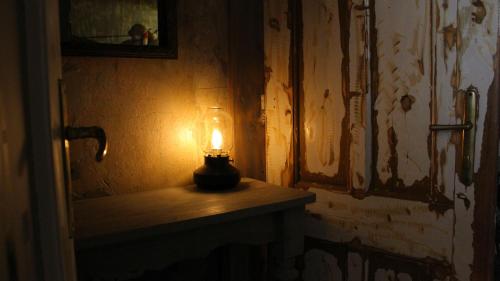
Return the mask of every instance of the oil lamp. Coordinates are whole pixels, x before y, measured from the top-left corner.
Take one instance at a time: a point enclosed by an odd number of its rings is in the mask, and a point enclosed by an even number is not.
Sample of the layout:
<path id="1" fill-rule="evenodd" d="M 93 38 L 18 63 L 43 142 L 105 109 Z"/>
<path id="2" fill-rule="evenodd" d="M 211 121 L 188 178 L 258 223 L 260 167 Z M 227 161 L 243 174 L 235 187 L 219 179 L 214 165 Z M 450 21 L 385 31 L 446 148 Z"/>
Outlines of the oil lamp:
<path id="1" fill-rule="evenodd" d="M 210 107 L 207 111 L 203 118 L 203 127 L 201 131 L 200 143 L 204 153 L 204 165 L 194 171 L 193 176 L 194 181 L 199 188 L 213 190 L 221 190 L 233 188 L 240 182 L 240 175 L 239 170 L 230 164 L 230 157 L 229 152 L 231 151 L 233 143 L 233 122 L 230 115 L 219 107 Z"/>

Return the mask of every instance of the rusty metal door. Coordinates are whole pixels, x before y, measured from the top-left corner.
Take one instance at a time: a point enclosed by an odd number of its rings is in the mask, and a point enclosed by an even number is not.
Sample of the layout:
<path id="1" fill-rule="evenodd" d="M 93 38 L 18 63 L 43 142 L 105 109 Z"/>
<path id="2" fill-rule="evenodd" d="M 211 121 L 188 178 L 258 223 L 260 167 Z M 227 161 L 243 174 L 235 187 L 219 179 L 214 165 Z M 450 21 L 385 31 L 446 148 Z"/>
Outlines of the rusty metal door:
<path id="1" fill-rule="evenodd" d="M 317 193 L 317 202 L 308 208 L 311 215 L 307 220 L 307 234 L 317 240 L 344 247 L 345 251 L 311 248 L 306 253 L 303 280 L 313 280 L 314 272 L 337 272 L 349 280 L 427 280 L 453 278 L 457 280 L 491 280 L 493 256 L 496 158 L 497 154 L 498 61 L 497 50 L 498 24 L 498 0 L 419 0 L 411 1 L 389 0 L 303 0 L 299 1 L 266 1 L 266 63 L 268 74 L 266 91 L 268 151 L 268 178 L 271 182 L 287 184 L 276 175 L 287 173 L 290 162 L 295 164 L 295 184 Z M 477 88 L 478 96 L 474 119 L 475 141 L 473 145 L 474 158 L 463 156 L 464 134 L 462 130 L 430 131 L 432 124 L 465 124 L 466 91 L 471 85 Z M 288 116 L 278 109 L 295 108 L 297 136 L 288 131 Z M 279 53 L 286 50 L 295 61 L 295 75 L 286 76 L 286 56 Z M 471 161 L 472 183 L 463 179 L 464 161 Z M 280 155 L 279 144 L 287 144 L 289 139 L 292 153 Z M 400 267 L 393 257 L 406 262 L 410 267 Z M 285 83 L 287 77 L 296 77 L 297 83 Z M 285 99 L 290 91 L 299 99 Z M 285 39 L 292 43 L 289 48 L 283 48 Z M 275 87 L 280 83 L 293 89 Z"/>

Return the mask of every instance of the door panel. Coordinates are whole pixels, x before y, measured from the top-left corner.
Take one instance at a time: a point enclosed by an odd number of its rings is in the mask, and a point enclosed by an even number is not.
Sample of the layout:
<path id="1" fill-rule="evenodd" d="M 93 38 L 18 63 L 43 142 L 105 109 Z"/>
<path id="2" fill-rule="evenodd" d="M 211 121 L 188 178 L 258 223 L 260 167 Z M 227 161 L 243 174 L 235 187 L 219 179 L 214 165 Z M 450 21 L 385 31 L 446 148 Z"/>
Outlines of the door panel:
<path id="1" fill-rule="evenodd" d="M 373 82 L 377 86 L 376 91 L 372 92 L 373 102 L 374 159 L 374 170 L 373 187 L 379 189 L 393 190 L 424 189 L 428 189 L 429 184 L 430 156 L 427 149 L 429 134 L 431 94 L 430 94 L 432 69 L 431 58 L 431 11 L 432 1 L 375 1 L 374 6 L 375 26 L 369 30 L 377 33 L 375 44 L 376 53 L 372 54 L 372 59 L 378 62 Z"/>
<path id="2" fill-rule="evenodd" d="M 490 280 L 492 265 L 495 171 L 498 140 L 497 99 L 498 84 L 493 83 L 497 66 L 498 0 L 469 1 L 465 0 L 406 1 L 390 0 L 324 0 L 304 1 L 296 0 L 288 3 L 302 8 L 298 26 L 303 36 L 298 44 L 297 56 L 289 56 L 304 63 L 295 70 L 302 74 L 302 88 L 292 90 L 303 99 L 291 106 L 299 109 L 299 149 L 300 186 L 317 193 L 317 202 L 308 207 L 307 232 L 312 238 L 346 246 L 347 254 L 318 248 L 325 257 L 318 259 L 316 250 L 305 254 L 305 272 L 313 273 L 325 266 L 321 261 L 328 260 L 331 272 L 336 272 L 338 266 L 347 280 L 382 280 L 391 274 L 387 270 L 396 268 L 366 259 L 357 271 L 350 267 L 343 267 L 360 246 L 376 249 L 380 255 L 389 257 L 400 256 L 413 261 L 408 264 L 425 265 L 430 269 L 441 268 L 426 275 L 425 280 L 455 278 L 459 280 Z M 474 182 L 467 187 L 460 181 L 462 136 L 460 132 L 446 131 L 430 132 L 430 124 L 463 124 L 464 90 L 473 85 L 479 89 L 479 103 L 477 107 Z M 349 149 L 347 161 L 324 155 L 336 155 L 335 137 L 340 133 L 340 154 L 346 150 L 341 141 L 347 135 Z M 282 157 L 282 162 L 268 162 L 268 166 L 279 172 L 293 157 L 273 151 L 273 158 Z M 347 167 L 343 187 L 334 188 L 339 171 Z M 416 270 L 408 270 L 403 280 L 420 280 Z M 275 37 L 267 33 L 265 45 L 273 44 Z M 272 73 L 290 70 L 276 65 Z M 346 133 L 341 124 L 346 120 L 350 126 Z M 378 274 L 360 274 L 367 268 Z M 267 88 L 266 97 L 273 95 L 273 89 Z M 267 131 L 268 139 L 275 136 L 272 131 Z M 323 160 L 338 159 L 338 164 Z M 281 127 L 281 134 L 286 135 L 286 128 Z"/>
<path id="3" fill-rule="evenodd" d="M 348 39 L 340 29 L 342 14 L 346 12 L 341 2 L 334 0 L 327 0 L 323 1 L 306 1 L 302 7 L 302 19 L 303 37 L 302 62 L 303 66 L 300 99 L 299 111 L 300 121 L 300 181 L 328 184 L 346 185 L 349 151 L 347 144 L 349 120 L 348 101 L 348 92 L 344 90 L 348 82 L 343 72 L 346 57 L 342 45 L 346 43 Z"/>
<path id="4" fill-rule="evenodd" d="M 293 109 L 292 105 L 293 95 L 293 89 L 291 75 L 290 49 L 292 40 L 291 27 L 288 20 L 289 16 L 288 0 L 264 0 L 264 15 L 265 67 L 265 90 L 266 134 L 266 178 L 268 182 L 285 186 L 289 186 L 293 184 Z"/>

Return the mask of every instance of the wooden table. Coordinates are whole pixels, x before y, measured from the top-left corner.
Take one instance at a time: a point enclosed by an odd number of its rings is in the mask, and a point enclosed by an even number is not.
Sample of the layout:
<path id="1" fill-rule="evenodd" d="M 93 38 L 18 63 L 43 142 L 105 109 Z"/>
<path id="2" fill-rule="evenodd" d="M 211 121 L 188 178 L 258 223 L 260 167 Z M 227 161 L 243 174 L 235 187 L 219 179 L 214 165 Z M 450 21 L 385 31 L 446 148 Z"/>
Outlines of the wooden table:
<path id="1" fill-rule="evenodd" d="M 76 226 L 75 243 L 79 271 L 101 280 L 117 280 L 136 277 L 146 270 L 159 270 L 174 262 L 190 258 L 203 257 L 217 247 L 234 243 L 257 245 L 263 245 L 273 242 L 271 250 L 273 259 L 277 265 L 273 270 L 274 276 L 279 280 L 293 280 L 298 273 L 294 266 L 295 257 L 303 252 L 304 205 L 315 201 L 315 194 L 302 190 L 280 187 L 250 179 L 244 179 L 236 189 L 223 192 L 212 192 L 200 191 L 193 186 L 185 187 L 175 187 L 145 192 L 77 201 L 74 205 Z"/>

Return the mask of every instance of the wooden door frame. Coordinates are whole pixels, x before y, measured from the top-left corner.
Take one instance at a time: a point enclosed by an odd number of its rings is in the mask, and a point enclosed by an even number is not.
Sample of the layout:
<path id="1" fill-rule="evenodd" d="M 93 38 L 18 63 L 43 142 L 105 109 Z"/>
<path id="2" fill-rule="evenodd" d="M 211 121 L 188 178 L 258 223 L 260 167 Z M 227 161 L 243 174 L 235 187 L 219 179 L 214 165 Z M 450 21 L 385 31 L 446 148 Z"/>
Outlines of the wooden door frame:
<path id="1" fill-rule="evenodd" d="M 495 222 L 497 202 L 497 163 L 499 140 L 499 114 L 500 100 L 498 96 L 500 93 L 500 35 L 497 38 L 497 52 L 495 56 L 494 69 L 495 78 L 489 89 L 487 95 L 488 102 L 484 128 L 483 139 L 481 146 L 481 156 L 480 167 L 478 171 L 475 175 L 475 185 L 474 196 L 477 204 L 474 213 L 474 220 L 472 226 L 474 232 L 473 239 L 474 256 L 473 260 L 471 280 L 480 281 L 495 280 L 494 272 L 495 256 L 495 231 L 496 227 Z"/>
<path id="2" fill-rule="evenodd" d="M 24 16 L 21 24 L 25 35 L 22 43 L 24 54 L 24 80 L 25 104 L 27 108 L 27 116 L 30 158 L 30 181 L 32 197 L 32 211 L 40 258 L 40 266 L 43 280 L 62 281 L 76 280 L 73 243 L 69 230 L 66 203 L 63 158 L 63 145 L 59 91 L 59 80 L 61 76 L 61 62 L 59 32 L 59 2 L 55 0 L 40 1 L 22 0 Z"/>

